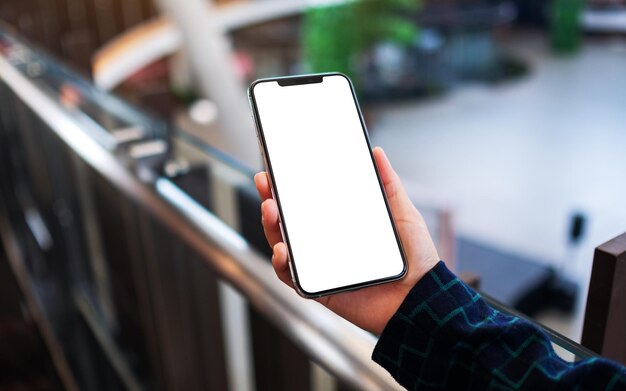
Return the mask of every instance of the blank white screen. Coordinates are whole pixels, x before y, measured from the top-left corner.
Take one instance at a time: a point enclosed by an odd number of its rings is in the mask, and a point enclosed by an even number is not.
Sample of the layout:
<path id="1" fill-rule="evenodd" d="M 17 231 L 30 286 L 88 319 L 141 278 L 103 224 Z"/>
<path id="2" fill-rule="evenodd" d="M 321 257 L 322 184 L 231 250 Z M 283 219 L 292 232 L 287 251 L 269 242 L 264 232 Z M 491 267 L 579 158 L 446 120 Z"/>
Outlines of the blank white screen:
<path id="1" fill-rule="evenodd" d="M 353 96 L 347 79 L 339 75 L 325 76 L 322 83 L 282 86 L 275 81 L 263 82 L 255 85 L 253 92 L 273 174 L 274 182 L 284 218 L 283 226 L 289 239 L 294 264 L 301 288 L 309 294 L 396 276 L 402 272 L 404 265 L 380 187 Z"/>

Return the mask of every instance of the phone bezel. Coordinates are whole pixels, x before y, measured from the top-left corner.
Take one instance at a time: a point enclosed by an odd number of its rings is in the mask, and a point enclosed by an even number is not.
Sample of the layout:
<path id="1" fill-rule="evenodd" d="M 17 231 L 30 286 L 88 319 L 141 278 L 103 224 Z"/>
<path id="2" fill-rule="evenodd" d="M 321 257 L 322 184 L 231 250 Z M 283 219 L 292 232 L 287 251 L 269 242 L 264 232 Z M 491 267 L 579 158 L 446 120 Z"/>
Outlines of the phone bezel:
<path id="1" fill-rule="evenodd" d="M 405 276 L 407 272 L 407 261 L 404 249 L 394 221 L 382 180 L 373 154 L 371 144 L 363 116 L 351 80 L 344 74 L 336 72 L 322 73 L 258 79 L 251 83 L 248 89 L 248 96 L 254 119 L 259 146 L 269 178 L 272 195 L 277 203 L 279 211 L 279 223 L 282 237 L 288 251 L 288 261 L 292 279 L 296 291 L 302 296 L 308 298 L 316 298 L 341 292 L 350 291 L 396 281 Z M 302 288 L 298 277 L 297 266 L 293 256 L 290 244 L 287 223 L 284 218 L 278 189 L 275 183 L 272 165 L 259 114 L 254 93 L 254 88 L 261 83 L 276 82 L 282 87 L 287 87 L 297 85 L 317 83 L 323 83 L 325 77 L 337 76 L 345 78 L 348 82 L 354 104 L 356 108 L 369 153 L 383 197 L 387 211 L 403 263 L 403 270 L 396 275 L 316 292 L 308 292 Z"/>

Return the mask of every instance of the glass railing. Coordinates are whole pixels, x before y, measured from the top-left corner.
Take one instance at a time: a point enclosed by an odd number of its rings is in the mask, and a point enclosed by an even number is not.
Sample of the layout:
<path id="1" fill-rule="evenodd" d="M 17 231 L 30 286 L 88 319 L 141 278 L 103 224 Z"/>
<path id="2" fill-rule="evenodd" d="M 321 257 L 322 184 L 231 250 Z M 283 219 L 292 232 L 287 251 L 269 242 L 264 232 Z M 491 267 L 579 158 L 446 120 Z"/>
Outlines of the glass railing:
<path id="1" fill-rule="evenodd" d="M 96 89 L 93 85 L 37 51 L 2 27 L 0 33 L 0 189 L 1 193 L 0 226 L 4 241 L 10 238 L 15 244 L 11 263 L 29 297 L 29 307 L 40 315 L 38 324 L 67 389 L 173 389 L 177 388 L 254 389 L 326 389 L 330 388 L 391 389 L 400 388 L 386 372 L 369 359 L 376 339 L 311 301 L 303 300 L 277 280 L 269 262 L 270 252 L 263 235 L 260 218 L 260 202 L 253 185 L 251 171 L 231 157 L 114 96 Z M 544 328 L 566 360 L 588 358 L 594 354 L 556 333 Z M 488 298 L 502 312 L 512 311 Z"/>

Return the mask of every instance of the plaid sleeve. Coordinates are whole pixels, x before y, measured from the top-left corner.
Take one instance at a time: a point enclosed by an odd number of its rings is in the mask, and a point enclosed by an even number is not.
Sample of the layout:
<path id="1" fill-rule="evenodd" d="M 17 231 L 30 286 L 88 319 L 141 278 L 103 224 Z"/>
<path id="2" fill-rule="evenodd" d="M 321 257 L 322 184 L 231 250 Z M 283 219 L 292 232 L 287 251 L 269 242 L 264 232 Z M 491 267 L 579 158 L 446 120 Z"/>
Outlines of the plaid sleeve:
<path id="1" fill-rule="evenodd" d="M 402 385 L 410 390 L 517 390 L 521 389 L 548 390 L 626 390 L 626 368 L 605 359 L 590 359 L 574 363 L 566 362 L 556 355 L 547 336 L 538 328 L 525 320 L 502 313 L 492 308 L 474 291 L 464 284 L 441 262 L 420 280 L 408 295 L 395 315 L 386 326 L 373 352 L 373 360 L 382 366 Z"/>

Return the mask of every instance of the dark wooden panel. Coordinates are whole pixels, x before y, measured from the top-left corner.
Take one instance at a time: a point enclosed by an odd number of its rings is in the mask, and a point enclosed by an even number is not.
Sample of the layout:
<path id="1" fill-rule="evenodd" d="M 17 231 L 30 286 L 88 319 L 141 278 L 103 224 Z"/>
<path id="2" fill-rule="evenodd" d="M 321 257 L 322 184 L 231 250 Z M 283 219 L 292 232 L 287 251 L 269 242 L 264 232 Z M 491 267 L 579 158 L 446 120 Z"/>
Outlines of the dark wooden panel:
<path id="1" fill-rule="evenodd" d="M 44 35 L 43 38 L 45 47 L 53 53 L 58 55 L 61 50 L 60 42 L 58 38 L 61 34 L 60 25 L 60 15 L 57 2 L 54 0 L 35 0 L 38 6 L 39 18 Z"/>
<path id="2" fill-rule="evenodd" d="M 142 245 L 145 251 L 145 265 L 150 287 L 150 294 L 153 302 L 155 322 L 159 343 L 162 347 L 161 356 L 164 372 L 165 390 L 211 389 L 221 390 L 228 388 L 222 332 L 217 281 L 217 277 L 201 257 L 179 241 L 175 234 L 160 226 L 156 220 L 140 212 Z"/>
<path id="3" fill-rule="evenodd" d="M 174 297 L 174 292 L 169 275 L 170 271 L 167 263 L 168 251 L 163 244 L 159 245 L 160 241 L 164 240 L 158 227 L 150 216 L 140 213 L 140 224 L 141 240 L 144 251 L 147 277 L 149 282 L 151 299 L 154 310 L 154 317 L 157 336 L 161 350 L 161 358 L 163 365 L 164 388 L 168 390 L 177 390 L 186 384 L 184 365 L 181 360 L 185 353 L 178 341 L 179 333 L 183 332 L 177 323 L 176 304 Z"/>
<path id="4" fill-rule="evenodd" d="M 140 0 L 140 2 L 142 13 L 144 20 L 146 20 L 155 16 L 160 13 L 159 12 L 156 7 L 155 3 L 157 3 L 155 1 L 147 0 Z"/>
<path id="5" fill-rule="evenodd" d="M 96 50 L 109 41 L 130 28 L 158 14 L 152 1 L 148 0 L 0 0 L 0 19 L 16 27 L 19 33 L 49 52 L 70 63 L 86 75 L 91 74 L 91 57 Z"/>
<path id="6" fill-rule="evenodd" d="M 16 122 L 11 124 L 16 135 L 19 135 L 19 148 L 23 151 L 11 151 L 13 155 L 13 160 L 16 164 L 19 159 L 15 157 L 19 152 L 24 153 L 19 160 L 26 174 L 23 180 L 28 183 L 29 187 L 33 190 L 32 194 L 37 205 L 45 211 L 51 210 L 54 199 L 51 180 L 50 176 L 48 175 L 47 164 L 44 157 L 43 146 L 40 139 L 40 133 L 37 132 L 37 128 L 41 126 L 28 108 L 21 104 L 16 104 L 15 109 L 16 116 L 15 118 Z"/>
<path id="7" fill-rule="evenodd" d="M 626 324 L 626 232 L 596 248 L 593 265 L 586 310 L 582 340 L 582 344 L 606 357 L 626 364 L 626 340 L 625 336 Z"/>
<path id="8" fill-rule="evenodd" d="M 212 196 L 211 182 L 212 170 L 210 166 L 203 166 L 201 165 L 193 167 L 187 172 L 181 175 L 171 178 L 171 181 L 179 187 L 192 198 L 209 211 L 213 212 L 214 208 Z"/>
<path id="9" fill-rule="evenodd" d="M 272 258 L 272 250 L 265 237 L 262 226 L 261 212 L 261 201 L 256 190 L 252 184 L 244 184 L 236 187 L 236 195 L 237 209 L 239 212 L 239 223 L 241 235 L 255 248 L 267 257 L 268 261 Z"/>
<path id="10" fill-rule="evenodd" d="M 118 34 L 123 31 L 123 27 L 121 24 L 115 8 L 115 2 L 112 0 L 98 0 L 98 2 L 89 1 L 85 2 L 93 7 L 93 13 L 90 17 L 97 29 L 98 41 L 98 46 L 100 46 L 112 39 Z"/>
<path id="11" fill-rule="evenodd" d="M 297 390 L 305 391 L 311 389 L 310 362 L 306 355 L 290 340 L 286 337 L 273 325 L 255 310 L 250 307 L 250 319 L 256 387 L 257 391 L 284 391 Z"/>
<path id="12" fill-rule="evenodd" d="M 197 255 L 193 255 L 186 260 L 189 267 L 189 290 L 193 295 L 192 307 L 195 318 L 192 340 L 199 350 L 198 360 L 200 373 L 202 377 L 202 389 L 215 390 L 228 390 L 227 374 L 221 317 L 217 275 L 215 271 Z"/>
<path id="13" fill-rule="evenodd" d="M 158 390 L 162 382 L 162 370 L 160 358 L 160 346 L 156 340 L 151 302 L 147 288 L 145 268 L 143 264 L 144 256 L 141 250 L 135 206 L 131 201 L 124 197 L 103 178 L 90 169 L 89 181 L 95 201 L 95 214 L 102 240 L 104 253 L 107 264 L 116 323 L 114 333 L 119 344 L 132 355 L 133 368 L 138 377 Z"/>
<path id="14" fill-rule="evenodd" d="M 123 208 L 124 224 L 127 229 L 133 232 L 137 239 L 128 247 L 129 253 L 130 266 L 132 270 L 134 286 L 137 297 L 138 316 L 141 318 L 142 330 L 146 343 L 146 351 L 149 356 L 152 380 L 155 390 L 166 390 L 162 356 L 162 350 L 158 337 L 155 321 L 154 307 L 147 270 L 149 262 L 141 244 L 139 214 L 135 206 L 129 200 L 125 200 L 124 204 L 119 206 Z"/>

